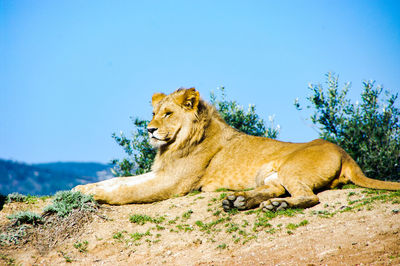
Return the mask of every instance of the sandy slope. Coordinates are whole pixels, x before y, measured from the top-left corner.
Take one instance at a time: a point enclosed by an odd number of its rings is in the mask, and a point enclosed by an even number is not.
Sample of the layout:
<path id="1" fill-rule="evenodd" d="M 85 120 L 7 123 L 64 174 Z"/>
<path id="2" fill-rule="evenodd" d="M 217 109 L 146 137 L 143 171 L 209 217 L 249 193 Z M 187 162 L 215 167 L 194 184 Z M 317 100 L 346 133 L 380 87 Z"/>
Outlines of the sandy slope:
<path id="1" fill-rule="evenodd" d="M 0 263 L 5 263 L 13 258 L 16 264 L 29 265 L 61 265 L 65 264 L 88 265 L 136 265 L 140 264 L 159 265 L 319 265 L 353 265 L 357 264 L 400 265 L 400 196 L 389 198 L 384 196 L 377 199 L 377 195 L 365 193 L 365 189 L 328 190 L 319 194 L 321 204 L 290 217 L 282 215 L 269 219 L 260 220 L 262 213 L 251 213 L 227 214 L 222 211 L 220 198 L 223 192 L 204 193 L 172 199 L 152 204 L 117 206 L 109 206 L 103 205 L 99 212 L 101 216 L 95 215 L 84 224 L 79 222 L 75 225 L 77 230 L 59 241 L 49 249 L 45 237 L 36 240 L 32 235 L 29 242 L 13 247 L 1 247 L 0 253 L 3 258 Z M 17 211 L 30 209 L 39 211 L 49 202 L 39 202 L 35 204 L 10 203 L 0 213 L 0 227 L 8 223 L 6 216 Z M 130 222 L 129 217 L 134 214 L 148 215 L 153 218 L 162 217 L 157 223 L 147 222 L 143 225 Z M 86 252 L 80 252 L 73 244 L 88 242 Z M 372 202 L 358 207 L 353 207 L 368 199 Z M 349 206 L 353 210 L 346 211 Z"/>

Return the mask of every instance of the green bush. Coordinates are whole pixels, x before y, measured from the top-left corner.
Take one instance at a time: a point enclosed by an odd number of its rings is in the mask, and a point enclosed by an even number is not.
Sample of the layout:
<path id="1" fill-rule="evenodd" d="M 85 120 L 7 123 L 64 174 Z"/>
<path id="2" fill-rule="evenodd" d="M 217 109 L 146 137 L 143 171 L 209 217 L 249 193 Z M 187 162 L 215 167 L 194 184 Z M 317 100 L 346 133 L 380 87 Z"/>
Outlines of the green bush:
<path id="1" fill-rule="evenodd" d="M 135 127 L 136 131 L 132 133 L 132 139 L 127 138 L 122 131 L 118 137 L 116 133 L 113 133 L 112 138 L 121 146 L 128 156 L 128 157 L 121 160 L 115 159 L 110 162 L 114 165 L 113 174 L 116 176 L 126 176 L 142 174 L 150 171 L 157 151 L 150 145 L 147 132 L 147 126 L 149 121 L 136 118 L 131 118 Z M 224 87 L 219 88 L 219 96 L 221 100 L 212 92 L 210 95 L 211 102 L 217 109 L 228 124 L 241 131 L 248 134 L 258 136 L 263 136 L 276 139 L 279 134 L 279 125 L 274 126 L 274 120 L 273 115 L 269 117 L 270 126 L 267 128 L 265 121 L 256 113 L 256 109 L 254 105 L 250 105 L 246 112 L 236 101 L 228 100 L 227 101 Z"/>
<path id="2" fill-rule="evenodd" d="M 7 203 L 16 202 L 25 202 L 27 198 L 27 196 L 16 192 L 12 193 L 7 195 L 7 199 L 6 201 Z"/>
<path id="3" fill-rule="evenodd" d="M 210 97 L 210 101 L 217 109 L 222 117 L 229 125 L 238 130 L 250 135 L 267 137 L 274 139 L 278 137 L 280 128 L 279 125 L 275 127 L 274 124 L 274 116 L 269 116 L 270 126 L 267 128 L 265 121 L 257 114 L 255 109 L 255 105 L 250 104 L 246 113 L 243 107 L 233 100 L 226 100 L 225 87 L 221 87 L 218 89 L 221 100 L 218 100 L 218 98 L 214 92 L 211 92 Z"/>
<path id="4" fill-rule="evenodd" d="M 19 243 L 23 238 L 27 234 L 26 231 L 29 227 L 28 225 L 23 225 L 21 226 L 17 226 L 9 227 L 7 230 L 0 234 L 0 246 L 7 246 L 15 244 L 19 244 Z"/>
<path id="5" fill-rule="evenodd" d="M 51 205 L 46 206 L 44 209 L 44 213 L 57 213 L 58 216 L 63 217 L 67 216 L 75 209 L 83 211 L 92 211 L 90 212 L 97 211 L 98 205 L 91 195 L 85 195 L 80 192 L 66 191 L 58 191 L 55 195 Z"/>
<path id="6" fill-rule="evenodd" d="M 342 89 L 339 89 L 338 75 L 327 73 L 326 78 L 327 89 L 320 84 L 310 84 L 309 88 L 313 94 L 307 98 L 310 104 L 307 108 L 313 109 L 314 113 L 311 116 L 312 123 L 318 126 L 320 137 L 337 144 L 347 151 L 357 162 L 361 167 L 367 176 L 384 180 L 388 179 L 395 180 L 400 180 L 400 111 L 396 104 L 398 94 L 392 94 L 386 91 L 382 95 L 383 89 L 381 86 L 376 86 L 374 81 L 369 81 L 363 82 L 363 91 L 361 94 L 361 101 L 353 103 L 347 98 L 347 93 L 351 87 L 351 83 L 346 83 Z M 294 106 L 299 110 L 302 109 L 297 99 Z"/>
<path id="7" fill-rule="evenodd" d="M 25 224 L 29 224 L 36 225 L 43 222 L 43 221 L 42 217 L 38 214 L 33 212 L 27 211 L 22 211 L 6 217 L 11 220 L 14 224 L 18 225 Z"/>

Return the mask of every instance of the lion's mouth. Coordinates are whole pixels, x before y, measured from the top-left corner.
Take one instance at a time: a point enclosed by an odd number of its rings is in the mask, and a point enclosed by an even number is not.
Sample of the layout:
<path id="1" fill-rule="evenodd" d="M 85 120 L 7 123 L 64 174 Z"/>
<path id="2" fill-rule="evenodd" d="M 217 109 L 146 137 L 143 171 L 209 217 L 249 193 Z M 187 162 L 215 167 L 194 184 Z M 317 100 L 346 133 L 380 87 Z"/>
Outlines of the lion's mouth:
<path id="1" fill-rule="evenodd" d="M 160 141 L 167 141 L 170 139 L 168 138 L 161 139 L 154 136 L 153 136 L 150 138 Z"/>
<path id="2" fill-rule="evenodd" d="M 151 139 L 153 139 L 157 141 L 166 142 L 167 142 L 171 139 L 167 136 L 170 134 L 167 133 L 165 137 L 162 138 L 158 137 L 153 134 L 151 134 Z"/>

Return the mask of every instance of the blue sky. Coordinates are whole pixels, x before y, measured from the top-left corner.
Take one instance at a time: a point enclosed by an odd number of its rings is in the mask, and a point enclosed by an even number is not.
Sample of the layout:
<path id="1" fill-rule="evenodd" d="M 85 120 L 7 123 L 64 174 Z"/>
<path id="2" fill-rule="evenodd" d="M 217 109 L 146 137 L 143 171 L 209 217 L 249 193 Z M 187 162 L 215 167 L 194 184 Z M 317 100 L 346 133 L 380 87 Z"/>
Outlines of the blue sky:
<path id="1" fill-rule="evenodd" d="M 308 141 L 318 136 L 307 117 L 307 113 L 299 113 L 292 105 L 297 96 L 304 103 L 309 92 L 308 83 L 324 82 L 324 75 L 329 71 L 339 73 L 341 84 L 350 80 L 353 85 L 349 94 L 355 101 L 359 98 L 362 80 L 373 80 L 394 92 L 400 91 L 400 1 L 153 1 L 20 1 L 2 0 L 0 4 L 0 158 L 24 161 L 29 163 L 59 161 L 92 161 L 107 162 L 113 158 L 120 158 L 124 154 L 111 138 L 113 132 L 133 130 L 129 116 L 137 116 L 147 119 L 151 116 L 150 97 L 155 92 L 171 92 L 179 87 L 195 86 L 204 98 L 208 100 L 210 91 L 225 85 L 228 96 L 246 107 L 250 103 L 256 105 L 257 111 L 266 120 L 275 113 L 275 122 L 281 126 L 280 139 L 286 141 Z"/>

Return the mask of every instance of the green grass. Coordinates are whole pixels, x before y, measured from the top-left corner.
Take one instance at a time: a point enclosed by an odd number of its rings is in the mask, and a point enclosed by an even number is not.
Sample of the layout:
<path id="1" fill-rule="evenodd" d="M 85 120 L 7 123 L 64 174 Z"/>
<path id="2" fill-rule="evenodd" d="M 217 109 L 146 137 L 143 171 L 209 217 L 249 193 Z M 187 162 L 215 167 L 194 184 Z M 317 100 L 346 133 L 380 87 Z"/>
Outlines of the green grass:
<path id="1" fill-rule="evenodd" d="M 123 241 L 122 240 L 124 236 L 122 235 L 127 232 L 125 231 L 121 231 L 123 232 L 117 232 L 113 234 L 113 239 L 115 239 L 119 241 Z"/>
<path id="2" fill-rule="evenodd" d="M 136 224 L 143 225 L 148 222 L 158 224 L 162 223 L 165 219 L 165 217 L 164 216 L 156 217 L 154 218 L 144 214 L 134 214 L 129 217 L 129 221 Z"/>
<path id="3" fill-rule="evenodd" d="M 18 225 L 25 224 L 29 224 L 36 225 L 40 223 L 43 223 L 43 221 L 42 217 L 38 214 L 33 212 L 27 211 L 22 211 L 6 217 L 11 220 L 14 224 Z"/>
<path id="4" fill-rule="evenodd" d="M 6 231 L 0 234 L 0 246 L 6 246 L 19 244 L 19 243 L 26 234 L 26 230 L 30 227 L 27 225 L 23 225 L 21 226 L 8 228 Z"/>
<path id="5" fill-rule="evenodd" d="M 194 190 L 192 191 L 187 194 L 188 196 L 192 196 L 197 195 L 201 193 L 202 192 L 198 190 Z"/>
<path id="6" fill-rule="evenodd" d="M 294 230 L 298 228 L 299 227 L 307 225 L 309 223 L 308 220 L 305 220 L 301 221 L 301 222 L 297 224 L 290 223 L 285 227 L 290 230 Z"/>
<path id="7" fill-rule="evenodd" d="M 193 212 L 190 208 L 187 212 L 183 213 L 182 218 L 186 220 L 189 219 L 190 219 L 191 216 Z"/>
<path id="8" fill-rule="evenodd" d="M 85 241 L 81 242 L 77 242 L 72 245 L 77 249 L 78 249 L 79 252 L 85 253 L 87 252 L 88 244 L 89 244 L 88 241 Z"/>
<path id="9" fill-rule="evenodd" d="M 51 197 L 49 196 L 41 196 L 25 195 L 15 192 L 14 193 L 8 194 L 6 197 L 6 203 L 18 202 L 23 203 L 33 204 L 37 202 L 39 198 L 40 199 L 43 200 L 43 201 Z"/>
<path id="10" fill-rule="evenodd" d="M 89 195 L 82 194 L 81 192 L 65 191 L 58 191 L 55 195 L 51 204 L 45 207 L 44 210 L 45 213 L 55 213 L 61 217 L 65 217 L 69 215 L 75 208 L 81 211 L 88 211 L 93 212 L 97 210 L 98 206 L 97 202 L 93 198 L 93 196 Z"/>
<path id="11" fill-rule="evenodd" d="M 217 248 L 222 249 L 226 249 L 227 248 L 227 244 L 223 243 L 219 245 L 218 244 Z"/>
<path id="12" fill-rule="evenodd" d="M 59 251 L 62 256 L 64 257 L 65 261 L 65 262 L 70 263 L 72 263 L 73 260 L 66 254 L 62 251 Z"/>
<path id="13" fill-rule="evenodd" d="M 352 189 L 361 188 L 361 187 L 354 184 L 346 184 L 341 187 L 343 189 Z"/>
<path id="14" fill-rule="evenodd" d="M 219 199 L 222 200 L 226 198 L 227 197 L 227 193 L 221 193 Z"/>
<path id="15" fill-rule="evenodd" d="M 351 197 L 359 195 L 353 191 L 348 193 L 347 201 L 348 205 L 336 210 L 329 211 L 325 210 L 319 211 L 312 211 L 311 214 L 316 215 L 323 218 L 328 218 L 332 217 L 338 213 L 350 212 L 352 211 L 359 210 L 365 208 L 368 210 L 372 210 L 374 202 L 379 202 L 386 203 L 388 202 L 394 204 L 400 204 L 400 191 L 374 190 L 376 189 L 364 189 L 360 194 L 364 194 L 362 198 L 352 199 Z"/>
<path id="16" fill-rule="evenodd" d="M 0 260 L 4 262 L 4 265 L 15 265 L 15 259 L 11 258 L 8 256 L 4 254 L 0 253 Z"/>
<path id="17" fill-rule="evenodd" d="M 152 235 L 149 230 L 144 233 L 134 232 L 136 233 L 130 234 L 130 236 L 132 241 L 137 241 L 141 240 L 144 236 L 152 236 Z"/>

